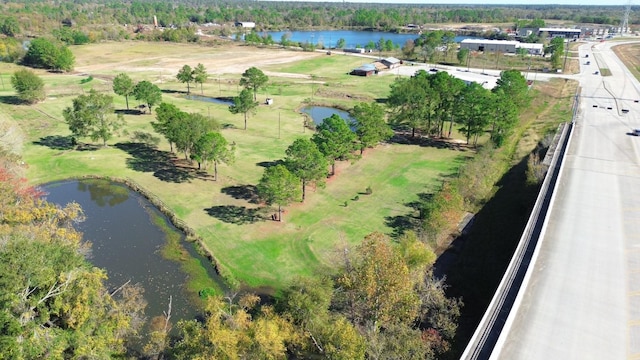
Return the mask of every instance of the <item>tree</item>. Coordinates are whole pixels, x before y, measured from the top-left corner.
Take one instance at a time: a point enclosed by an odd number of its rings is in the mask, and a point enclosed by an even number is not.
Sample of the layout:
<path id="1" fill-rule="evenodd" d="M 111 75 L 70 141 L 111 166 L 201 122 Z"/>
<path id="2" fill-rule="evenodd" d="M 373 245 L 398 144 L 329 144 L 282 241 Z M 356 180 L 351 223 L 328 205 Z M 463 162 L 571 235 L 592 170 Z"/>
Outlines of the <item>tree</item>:
<path id="1" fill-rule="evenodd" d="M 59 46 L 48 40 L 43 38 L 37 38 L 32 40 L 23 60 L 24 64 L 29 66 L 48 69 L 69 71 L 73 69 L 73 65 L 75 60 L 73 55 L 69 49 L 65 46 Z"/>
<path id="2" fill-rule="evenodd" d="M 517 108 L 522 109 L 530 105 L 531 98 L 529 94 L 529 90 L 526 78 L 522 74 L 519 70 L 505 70 L 501 72 L 500 77 L 497 81 L 495 86 L 491 91 L 495 93 L 499 91 L 502 91 L 513 101 Z"/>
<path id="3" fill-rule="evenodd" d="M 557 69 L 561 67 L 561 60 L 564 53 L 564 38 L 558 37 L 554 37 L 551 41 L 549 45 L 545 49 L 545 53 L 551 53 L 550 61 L 551 61 L 552 68 Z"/>
<path id="4" fill-rule="evenodd" d="M 125 97 L 127 110 L 129 110 L 129 106 L 128 99 L 129 96 L 134 94 L 135 86 L 131 78 L 125 73 L 120 73 L 114 78 L 113 83 L 113 91 L 118 95 Z"/>
<path id="5" fill-rule="evenodd" d="M 505 140 L 517 123 L 519 113 L 517 104 L 512 96 L 505 93 L 504 89 L 498 89 L 492 93 L 493 97 L 493 107 L 494 115 L 492 118 L 490 139 L 496 147 L 501 147 Z"/>
<path id="6" fill-rule="evenodd" d="M 460 94 L 466 85 L 463 81 L 453 76 L 446 72 L 442 71 L 429 76 L 428 80 L 431 87 L 438 95 L 437 103 L 435 107 L 434 116 L 436 122 L 434 132 L 438 134 L 438 136 L 443 137 L 444 135 L 444 125 L 445 121 L 449 121 L 449 129 L 447 137 L 450 137 L 453 127 L 453 114 L 456 106 L 456 102 L 460 96 Z"/>
<path id="7" fill-rule="evenodd" d="M 156 112 L 156 116 L 157 122 L 150 122 L 155 131 L 162 135 L 164 135 L 170 145 L 171 152 L 173 152 L 173 145 L 175 141 L 174 126 L 175 122 L 177 122 L 179 117 L 185 114 L 179 110 L 175 105 L 162 102 L 158 107 Z"/>
<path id="8" fill-rule="evenodd" d="M 291 42 L 290 39 L 290 34 L 288 33 L 284 33 L 283 35 L 282 33 L 280 44 L 284 47 L 285 47 L 289 46 Z"/>
<path id="9" fill-rule="evenodd" d="M 353 325 L 342 315 L 331 314 L 329 310 L 333 292 L 331 279 L 324 277 L 319 279 L 302 278 L 294 280 L 293 284 L 283 292 L 281 304 L 283 314 L 290 317 L 307 343 L 303 348 L 305 352 L 301 357 L 308 358 L 314 358 L 319 354 L 329 359 L 342 360 L 349 360 L 364 359 L 364 339 Z"/>
<path id="10" fill-rule="evenodd" d="M 296 199 L 300 197 L 301 193 L 299 185 L 300 179 L 293 174 L 283 165 L 279 165 L 268 167 L 265 171 L 257 187 L 257 191 L 260 197 L 268 204 L 277 204 L 278 208 L 278 221 L 282 221 L 282 205 L 286 206 Z"/>
<path id="11" fill-rule="evenodd" d="M 473 144 L 476 145 L 478 138 L 484 131 L 494 113 L 492 110 L 492 99 L 491 92 L 474 81 L 464 88 L 461 94 L 461 100 L 456 111 L 456 116 L 463 119 L 459 122 L 464 126 L 461 129 L 465 134 L 468 145 L 473 137 Z"/>
<path id="12" fill-rule="evenodd" d="M 311 182 L 323 182 L 327 175 L 327 160 L 317 147 L 315 143 L 308 139 L 297 139 L 288 147 L 286 151 L 287 156 L 284 161 L 285 165 L 289 171 L 297 176 L 302 181 L 302 202 L 304 202 L 306 195 L 306 185 Z"/>
<path id="13" fill-rule="evenodd" d="M 336 48 L 341 49 L 345 47 L 346 45 L 346 40 L 343 38 L 339 38 L 336 45 Z"/>
<path id="14" fill-rule="evenodd" d="M 101 94 L 91 89 L 88 95 L 81 95 L 73 100 L 73 106 L 63 109 L 63 115 L 74 137 L 78 138 L 87 137 L 94 141 L 98 140 L 102 140 L 103 146 L 106 146 L 106 141 L 110 139 L 116 131 L 124 125 L 124 120 L 121 114 L 113 118 L 114 109 L 113 104 L 113 98 L 107 95 Z"/>
<path id="15" fill-rule="evenodd" d="M 330 117 L 323 120 L 321 124 L 316 127 L 316 132 L 311 139 L 317 146 L 320 151 L 326 158 L 332 166 L 332 175 L 335 175 L 335 161 L 349 158 L 351 154 L 355 149 L 356 136 L 343 119 L 339 115 L 335 114 Z"/>
<path id="16" fill-rule="evenodd" d="M 418 295 L 420 299 L 420 317 L 424 326 L 430 330 L 431 336 L 431 346 L 434 352 L 443 353 L 449 349 L 449 343 L 454 339 L 457 327 L 457 322 L 461 312 L 462 300 L 457 298 L 447 298 L 446 293 L 446 286 L 443 279 L 438 279 L 433 275 L 432 271 L 428 271 L 423 274 L 422 280 L 416 286 Z"/>
<path id="17" fill-rule="evenodd" d="M 349 257 L 343 270 L 336 280 L 337 286 L 342 290 L 337 293 L 337 304 L 345 316 L 355 324 L 373 331 L 395 324 L 410 324 L 417 318 L 420 304 L 417 294 L 413 290 L 414 284 L 410 276 L 410 270 L 403 258 L 392 246 L 390 239 L 381 233 L 371 233 L 356 249 L 353 256 Z"/>
<path id="18" fill-rule="evenodd" d="M 391 86 L 391 92 L 388 98 L 387 105 L 391 111 L 390 121 L 396 126 L 409 127 L 412 133 L 411 137 L 415 137 L 417 129 L 425 129 L 430 130 L 426 123 L 431 120 L 436 105 L 439 101 L 439 95 L 431 86 L 428 80 L 428 75 L 424 70 L 420 70 L 415 75 L 410 78 L 397 78 Z"/>
<path id="19" fill-rule="evenodd" d="M 185 159 L 189 159 L 190 155 L 193 153 L 196 142 L 207 133 L 217 129 L 216 123 L 201 114 L 195 113 L 187 113 L 181 112 L 175 121 L 171 125 L 171 133 L 176 146 L 176 150 L 184 152 Z"/>
<path id="20" fill-rule="evenodd" d="M 390 139 L 393 135 L 393 131 L 384 119 L 385 114 L 384 109 L 379 105 L 375 103 L 360 103 L 353 108 L 352 114 L 355 119 L 353 124 L 356 133 L 360 142 L 360 152 L 362 155 L 364 148 L 373 147 L 380 142 Z"/>
<path id="21" fill-rule="evenodd" d="M 9 37 L 14 37 L 18 34 L 20 33 L 20 26 L 16 18 L 12 16 L 7 16 L 4 20 L 0 26 L 0 33 L 1 33 Z"/>
<path id="22" fill-rule="evenodd" d="M 254 101 L 251 90 L 247 89 L 243 89 L 238 96 L 233 99 L 234 104 L 229 107 L 229 111 L 233 114 L 237 114 L 241 113 L 244 114 L 244 130 L 248 129 L 247 128 L 247 117 L 248 113 L 253 111 L 258 107 L 258 102 Z"/>
<path id="23" fill-rule="evenodd" d="M 52 65 L 52 69 L 56 71 L 69 71 L 73 70 L 73 66 L 75 61 L 75 57 L 71 51 L 67 46 L 61 46 L 58 50 L 55 58 Z"/>
<path id="24" fill-rule="evenodd" d="M 150 82 L 145 80 L 140 82 L 135 86 L 134 91 L 134 95 L 136 100 L 143 101 L 146 103 L 150 113 L 152 112 L 152 107 L 156 104 L 162 102 L 162 94 L 160 88 L 156 85 Z"/>
<path id="25" fill-rule="evenodd" d="M 251 67 L 243 73 L 239 83 L 242 87 L 243 86 L 248 89 L 252 89 L 254 94 L 253 99 L 255 102 L 257 99 L 257 90 L 265 86 L 269 79 L 261 70 L 255 67 Z"/>
<path id="26" fill-rule="evenodd" d="M 235 147 L 232 143 L 231 146 L 224 137 L 218 132 L 207 132 L 195 142 L 191 156 L 198 162 L 199 169 L 201 162 L 205 164 L 209 161 L 213 161 L 214 165 L 214 180 L 217 180 L 218 171 L 217 168 L 218 163 L 224 163 L 229 164 L 234 161 L 234 155 Z"/>
<path id="27" fill-rule="evenodd" d="M 203 90 L 202 86 L 205 81 L 206 83 L 206 81 L 208 77 L 207 71 L 203 64 L 199 63 L 198 64 L 194 69 L 193 72 L 194 76 L 194 80 L 195 82 L 200 84 L 201 88 L 201 94 L 203 94 Z"/>
<path id="28" fill-rule="evenodd" d="M 191 67 L 190 66 L 185 64 L 180 70 L 177 74 L 176 78 L 182 83 L 186 83 L 187 85 L 187 94 L 190 94 L 190 83 L 194 81 L 194 73 Z"/>
<path id="29" fill-rule="evenodd" d="M 413 40 L 409 39 L 407 39 L 405 43 L 401 48 L 402 52 L 407 59 L 410 59 L 414 57 L 415 53 L 415 44 Z"/>
<path id="30" fill-rule="evenodd" d="M 171 358 L 178 359 L 282 359 L 286 358 L 287 345 L 296 345 L 297 340 L 291 323 L 287 319 L 276 314 L 270 306 L 257 307 L 260 298 L 252 294 L 247 294 L 236 302 L 228 302 L 217 296 L 208 296 L 205 308 L 205 318 L 202 323 L 194 320 L 178 322 L 178 337 L 171 351 Z"/>
<path id="31" fill-rule="evenodd" d="M 463 65 L 467 62 L 469 55 L 470 50 L 467 48 L 461 48 L 458 50 L 457 57 L 458 63 L 461 65 Z"/>
<path id="32" fill-rule="evenodd" d="M 12 86 L 18 95 L 19 100 L 32 104 L 45 99 L 44 83 L 41 78 L 36 75 L 33 71 L 26 69 L 22 69 L 15 72 L 11 78 L 11 82 Z"/>

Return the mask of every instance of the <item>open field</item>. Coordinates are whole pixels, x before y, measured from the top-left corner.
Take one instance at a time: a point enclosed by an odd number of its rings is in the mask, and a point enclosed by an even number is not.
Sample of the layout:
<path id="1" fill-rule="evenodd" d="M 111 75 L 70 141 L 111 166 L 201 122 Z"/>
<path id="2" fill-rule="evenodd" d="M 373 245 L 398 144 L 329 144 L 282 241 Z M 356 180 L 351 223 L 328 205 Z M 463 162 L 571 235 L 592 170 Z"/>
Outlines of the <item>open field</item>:
<path id="1" fill-rule="evenodd" d="M 341 260 L 339 253 L 348 245 L 357 244 L 367 234 L 374 231 L 392 233 L 411 221 L 415 213 L 410 205 L 419 195 L 437 189 L 443 178 L 452 174 L 471 152 L 459 145 L 435 144 L 410 145 L 391 143 L 366 151 L 364 157 L 356 162 L 339 162 L 337 176 L 330 178 L 325 188 L 308 189 L 308 201 L 287 206 L 283 224 L 270 220 L 271 211 L 253 200 L 254 186 L 262 175 L 264 166 L 285 156 L 284 151 L 297 137 L 311 137 L 311 131 L 303 128 L 303 117 L 297 110 L 305 104 L 318 104 L 348 108 L 359 102 L 386 98 L 394 76 L 364 78 L 348 76 L 347 72 L 366 61 L 357 57 L 262 49 L 233 45 L 226 48 L 166 43 L 125 42 L 90 45 L 72 48 L 77 60 L 75 74 L 53 74 L 38 72 L 46 82 L 47 100 L 34 106 L 13 104 L 13 92 L 8 85 L 0 93 L 0 112 L 19 125 L 25 137 L 23 156 L 28 179 L 35 184 L 88 174 L 130 178 L 155 194 L 204 239 L 204 245 L 235 278 L 251 286 L 281 287 L 295 277 L 331 271 Z M 153 133 L 151 125 L 155 115 L 126 115 L 127 131 L 109 142 L 110 147 L 80 151 L 72 149 L 65 140 L 69 133 L 61 112 L 74 97 L 93 88 L 110 92 L 112 77 L 126 71 L 135 81 L 146 80 L 154 82 L 164 91 L 163 101 L 172 103 L 187 112 L 197 112 L 215 119 L 223 125 L 223 136 L 237 144 L 236 161 L 233 165 L 219 165 L 219 181 L 213 181 L 208 173 L 198 171 L 179 155 L 171 155 L 164 139 L 156 150 L 130 141 L 134 130 Z M 261 105 L 254 116 L 250 114 L 247 131 L 243 130 L 243 116 L 230 114 L 226 105 L 185 99 L 186 85 L 175 81 L 175 74 L 185 63 L 194 66 L 202 62 L 212 75 L 201 91 L 205 96 L 228 97 L 237 95 L 239 75 L 250 66 L 258 67 L 270 76 L 270 86 L 258 93 L 260 102 L 269 97 L 274 99 L 273 106 Z M 125 109 L 125 99 L 114 95 L 116 109 Z M 362 194 L 369 185 L 374 192 L 370 195 Z M 9 73 L 15 69 L 0 68 L 0 73 Z M 200 88 L 192 87 L 193 94 L 200 94 Z M 81 84 L 90 74 L 94 80 Z M 138 103 L 130 98 L 130 107 Z"/>
<path id="2" fill-rule="evenodd" d="M 627 44 L 616 46 L 612 48 L 616 54 L 625 64 L 627 68 L 636 78 L 640 80 L 640 43 L 635 43 L 631 44 Z"/>

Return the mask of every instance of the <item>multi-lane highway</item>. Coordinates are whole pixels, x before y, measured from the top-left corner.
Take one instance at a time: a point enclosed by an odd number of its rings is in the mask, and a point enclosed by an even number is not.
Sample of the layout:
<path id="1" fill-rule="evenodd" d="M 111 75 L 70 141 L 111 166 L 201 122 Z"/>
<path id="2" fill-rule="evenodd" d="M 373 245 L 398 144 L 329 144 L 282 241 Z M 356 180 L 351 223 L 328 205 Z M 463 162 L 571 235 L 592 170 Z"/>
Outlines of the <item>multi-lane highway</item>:
<path id="1" fill-rule="evenodd" d="M 586 44 L 581 46 L 580 102 L 573 133 L 536 254 L 530 278 L 519 296 L 518 307 L 510 314 L 491 359 L 640 359 L 640 138 L 628 134 L 640 126 L 640 86 L 611 50 L 612 42 Z M 611 76 L 595 75 L 603 69 L 610 69 Z"/>

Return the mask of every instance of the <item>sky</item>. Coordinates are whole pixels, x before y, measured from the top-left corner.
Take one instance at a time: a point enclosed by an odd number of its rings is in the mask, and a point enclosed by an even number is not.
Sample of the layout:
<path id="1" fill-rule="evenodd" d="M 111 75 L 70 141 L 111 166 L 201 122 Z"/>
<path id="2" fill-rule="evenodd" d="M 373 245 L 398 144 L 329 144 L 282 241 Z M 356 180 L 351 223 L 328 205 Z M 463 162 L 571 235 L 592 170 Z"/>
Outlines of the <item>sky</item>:
<path id="1" fill-rule="evenodd" d="M 480 1 L 466 0 L 381 0 L 350 0 L 346 3 L 375 3 L 398 4 L 446 4 L 450 5 L 455 4 L 484 5 L 576 5 L 599 6 L 624 6 L 630 3 L 633 6 L 637 6 L 633 3 L 626 0 L 613 0 L 609 1 L 605 0 L 484 0 Z M 288 1 L 315 2 L 342 2 L 342 0 L 285 0 Z M 266 0 L 269 1 L 279 1 L 277 0 Z"/>

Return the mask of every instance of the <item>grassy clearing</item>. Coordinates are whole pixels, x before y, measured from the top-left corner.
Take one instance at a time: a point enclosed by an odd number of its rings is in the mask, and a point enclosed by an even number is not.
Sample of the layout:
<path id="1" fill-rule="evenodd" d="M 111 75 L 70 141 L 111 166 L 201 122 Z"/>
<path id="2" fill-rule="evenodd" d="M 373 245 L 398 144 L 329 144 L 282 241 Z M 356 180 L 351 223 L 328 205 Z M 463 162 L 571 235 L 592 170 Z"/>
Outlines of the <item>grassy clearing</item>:
<path id="1" fill-rule="evenodd" d="M 312 132 L 303 129 L 303 117 L 297 110 L 307 102 L 349 108 L 359 101 L 374 101 L 387 96 L 393 76 L 363 78 L 347 76 L 346 72 L 364 60 L 347 56 L 307 55 L 295 62 L 274 61 L 259 68 L 273 73 L 270 86 L 258 94 L 260 102 L 266 97 L 275 98 L 272 106 L 263 105 L 249 118 L 247 131 L 243 130 L 243 116 L 229 113 L 226 105 L 187 100 L 184 95 L 187 86 L 176 81 L 172 74 L 184 64 L 195 64 L 208 57 L 237 56 L 236 51 L 249 51 L 245 47 L 229 49 L 176 44 L 131 43 L 103 44 L 73 48 L 78 63 L 79 75 L 41 73 L 46 85 L 48 100 L 35 106 L 15 105 L 3 100 L 0 104 L 0 111 L 19 124 L 26 134 L 23 157 L 28 165 L 28 179 L 36 184 L 88 174 L 130 178 L 155 194 L 204 239 L 204 245 L 235 278 L 251 286 L 281 287 L 296 276 L 329 272 L 339 261 L 338 252 L 346 246 L 356 244 L 371 231 L 390 233 L 403 224 L 399 220 L 414 213 L 408 204 L 418 199 L 418 194 L 436 190 L 443 178 L 450 175 L 470 153 L 454 149 L 391 144 L 367 151 L 361 161 L 339 163 L 338 176 L 330 178 L 325 188 L 310 189 L 307 203 L 287 206 L 283 224 L 269 220 L 272 211 L 246 199 L 262 174 L 265 165 L 284 157 L 285 150 L 297 137 L 310 137 Z M 155 115 L 125 115 L 128 132 L 109 141 L 110 147 L 82 151 L 72 150 L 65 142 L 69 132 L 62 118 L 62 109 L 70 105 L 73 98 L 93 87 L 101 91 L 110 91 L 110 78 L 124 70 L 135 80 L 150 79 L 165 91 L 162 98 L 187 112 L 197 112 L 215 119 L 224 125 L 223 136 L 237 144 L 236 164 L 219 166 L 220 180 L 212 181 L 209 176 L 197 173 L 185 160 L 172 159 L 167 142 L 162 141 L 156 151 L 141 152 L 139 147 L 127 145 L 134 130 L 153 133 L 151 125 Z M 228 97 L 237 95 L 239 74 L 251 64 L 245 63 L 234 72 L 228 68 L 208 69 L 217 71 L 203 87 L 204 96 Z M 284 53 L 280 50 L 271 50 L 271 54 L 287 57 L 300 56 L 298 52 Z M 125 109 L 125 99 L 114 95 L 116 109 Z M 5 99 L 13 95 L 12 90 L 4 90 L 0 95 Z M 368 185 L 374 190 L 371 195 L 363 195 Z M 94 80 L 82 83 L 90 74 Z M 193 88 L 193 93 L 200 94 L 200 88 Z M 253 49 L 261 54 L 269 50 Z M 130 107 L 138 104 L 130 99 Z"/>
<path id="2" fill-rule="evenodd" d="M 636 44 L 629 44 L 619 45 L 612 48 L 616 54 L 623 62 L 629 71 L 633 74 L 636 79 L 640 79 L 640 44 L 634 43 Z"/>

